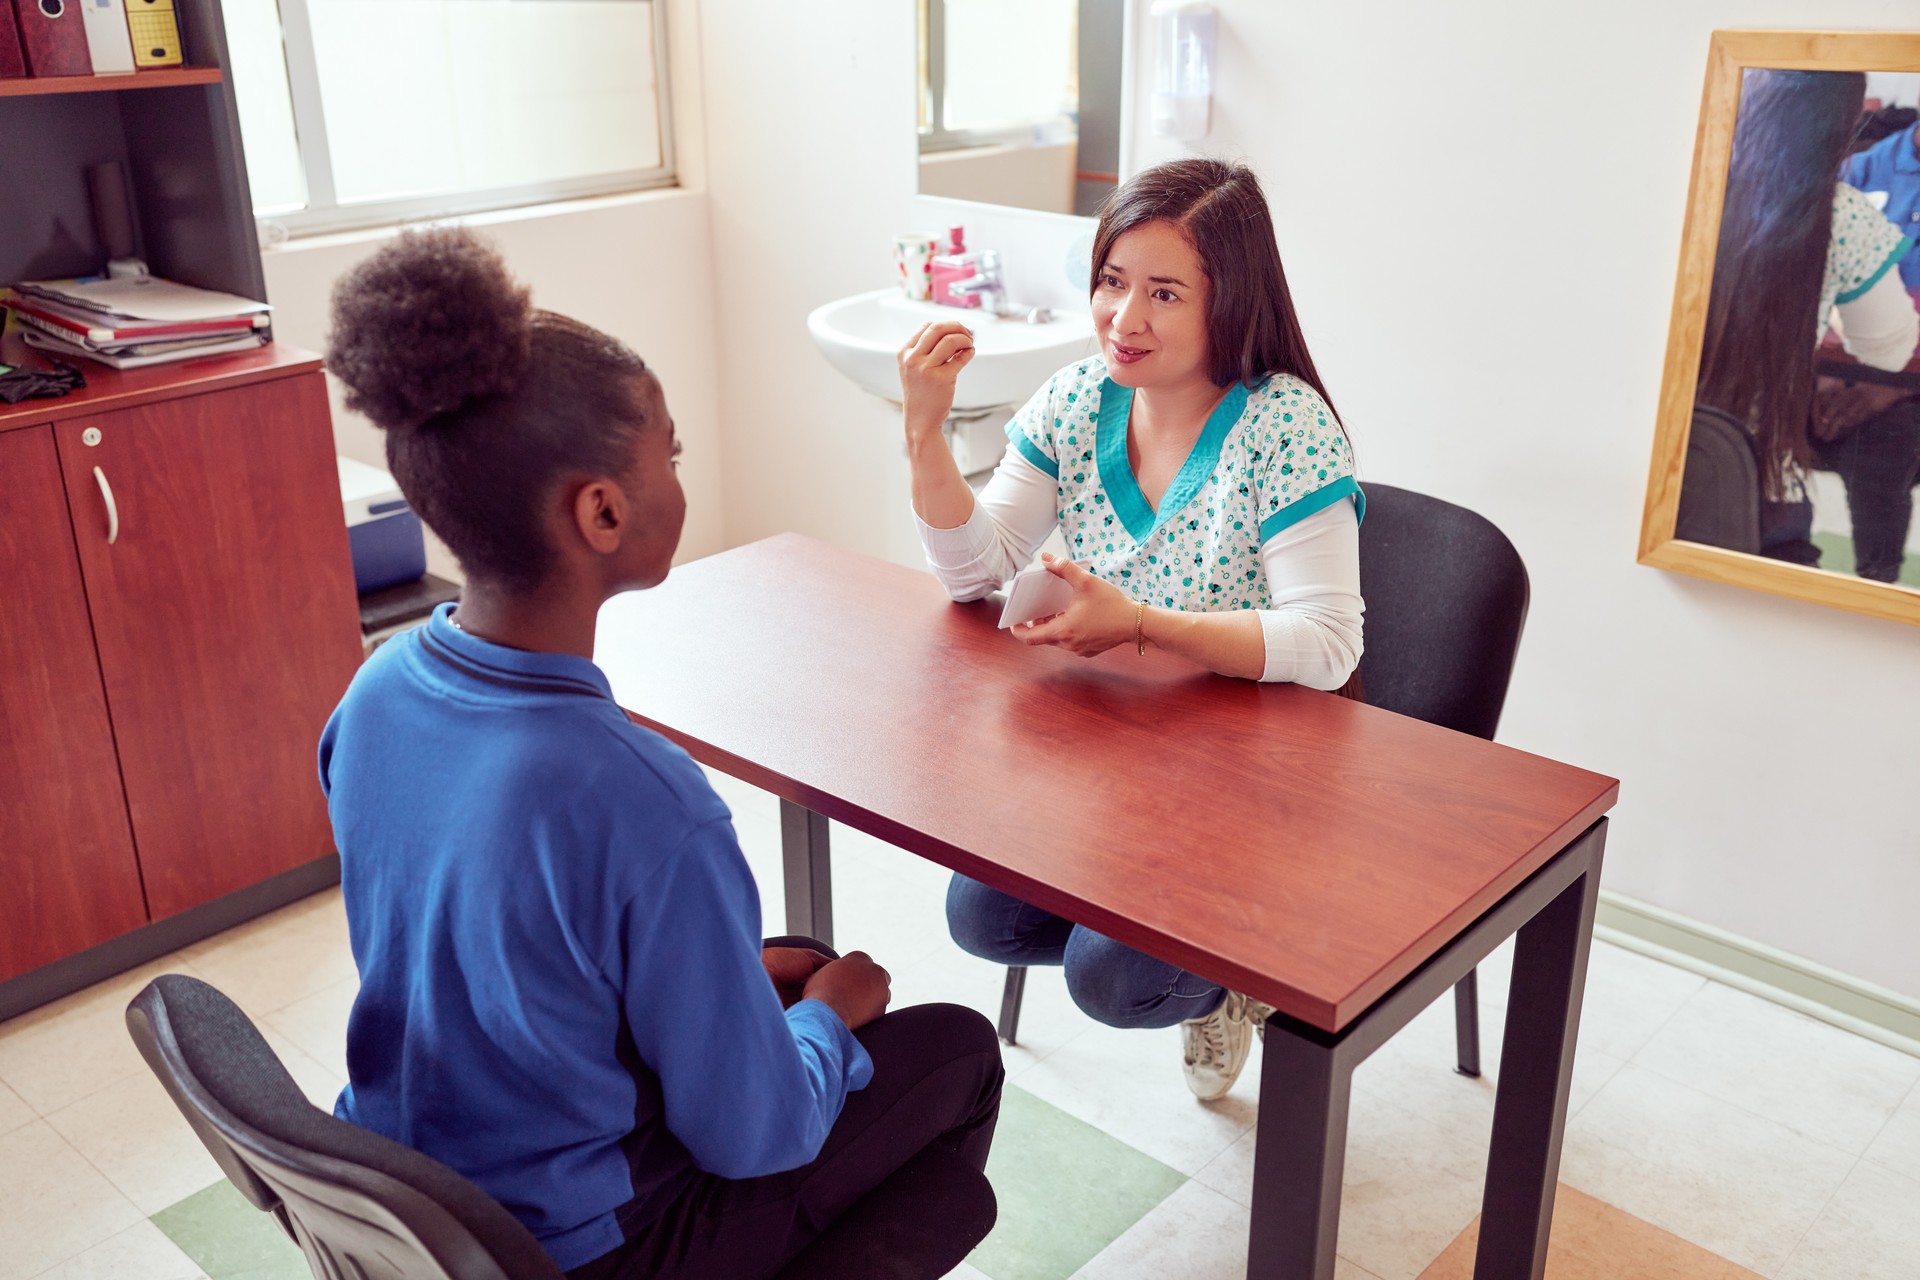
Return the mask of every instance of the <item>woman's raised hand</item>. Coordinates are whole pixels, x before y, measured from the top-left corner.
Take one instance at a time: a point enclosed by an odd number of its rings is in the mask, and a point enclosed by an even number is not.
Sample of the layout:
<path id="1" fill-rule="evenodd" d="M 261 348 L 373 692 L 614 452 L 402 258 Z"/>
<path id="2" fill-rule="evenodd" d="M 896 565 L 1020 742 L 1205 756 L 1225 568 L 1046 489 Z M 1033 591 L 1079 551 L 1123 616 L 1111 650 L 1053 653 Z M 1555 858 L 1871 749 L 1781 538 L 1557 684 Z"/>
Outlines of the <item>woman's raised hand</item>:
<path id="1" fill-rule="evenodd" d="M 1082 657 L 1093 657 L 1117 645 L 1134 640 L 1137 606 L 1118 588 L 1075 562 L 1048 554 L 1041 556 L 1045 569 L 1073 586 L 1073 600 L 1062 612 L 1029 624 L 1018 624 L 1012 628 L 1016 638 L 1029 645 L 1054 645 Z"/>
<path id="2" fill-rule="evenodd" d="M 959 321 L 937 321 L 923 326 L 897 353 L 908 434 L 938 432 L 951 409 L 958 375 L 974 356 L 973 334 Z"/>

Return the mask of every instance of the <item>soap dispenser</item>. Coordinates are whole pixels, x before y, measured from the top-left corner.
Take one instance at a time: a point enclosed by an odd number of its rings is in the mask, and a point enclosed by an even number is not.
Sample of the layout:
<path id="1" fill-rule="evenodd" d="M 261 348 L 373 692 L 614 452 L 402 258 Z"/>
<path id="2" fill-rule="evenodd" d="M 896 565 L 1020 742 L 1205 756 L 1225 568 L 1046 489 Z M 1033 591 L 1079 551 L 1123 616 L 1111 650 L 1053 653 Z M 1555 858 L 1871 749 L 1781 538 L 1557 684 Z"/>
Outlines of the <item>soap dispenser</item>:
<path id="1" fill-rule="evenodd" d="M 953 295 L 950 291 L 952 285 L 976 275 L 978 254 L 966 250 L 964 227 L 954 226 L 949 229 L 949 243 L 945 253 L 931 260 L 932 300 L 938 304 L 962 308 L 979 308 L 982 300 L 976 295 Z"/>

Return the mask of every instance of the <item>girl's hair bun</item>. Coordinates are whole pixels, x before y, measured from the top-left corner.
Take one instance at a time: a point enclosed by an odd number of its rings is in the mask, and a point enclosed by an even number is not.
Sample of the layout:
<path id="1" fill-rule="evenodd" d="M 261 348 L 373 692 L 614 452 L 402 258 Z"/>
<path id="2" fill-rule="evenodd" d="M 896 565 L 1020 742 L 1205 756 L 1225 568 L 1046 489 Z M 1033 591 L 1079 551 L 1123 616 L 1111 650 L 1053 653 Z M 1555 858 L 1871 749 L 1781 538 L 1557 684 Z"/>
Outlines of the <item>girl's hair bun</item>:
<path id="1" fill-rule="evenodd" d="M 366 414 L 378 426 L 390 432 L 410 431 L 479 397 L 512 392 L 520 385 L 529 365 L 532 312 L 529 289 L 512 279 L 498 251 L 476 234 L 459 227 L 404 232 L 341 279 L 334 291 L 328 364 L 347 387 L 346 407 Z"/>

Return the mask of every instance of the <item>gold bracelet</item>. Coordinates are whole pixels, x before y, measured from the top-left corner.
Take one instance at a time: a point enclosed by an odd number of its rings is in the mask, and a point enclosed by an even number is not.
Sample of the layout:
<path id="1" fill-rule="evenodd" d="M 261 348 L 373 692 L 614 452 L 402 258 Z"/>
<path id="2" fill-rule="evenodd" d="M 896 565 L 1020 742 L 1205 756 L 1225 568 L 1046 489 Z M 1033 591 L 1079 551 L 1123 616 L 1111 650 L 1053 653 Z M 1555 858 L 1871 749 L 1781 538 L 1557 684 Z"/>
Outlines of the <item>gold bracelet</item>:
<path id="1" fill-rule="evenodd" d="M 1145 655 L 1144 645 L 1143 626 L 1146 604 L 1144 600 L 1138 602 L 1136 613 L 1136 651 L 1141 656 Z"/>

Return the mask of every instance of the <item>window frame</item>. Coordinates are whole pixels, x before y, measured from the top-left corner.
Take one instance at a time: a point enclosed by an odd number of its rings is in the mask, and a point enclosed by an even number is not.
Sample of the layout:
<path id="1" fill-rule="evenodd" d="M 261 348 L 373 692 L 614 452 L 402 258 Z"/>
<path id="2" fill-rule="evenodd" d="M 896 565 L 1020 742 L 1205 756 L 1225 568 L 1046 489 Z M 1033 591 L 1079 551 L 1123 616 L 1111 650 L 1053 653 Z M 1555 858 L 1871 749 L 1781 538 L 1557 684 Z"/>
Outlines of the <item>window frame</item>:
<path id="1" fill-rule="evenodd" d="M 307 0 L 277 0 L 295 139 L 307 193 L 306 205 L 298 209 L 254 211 L 256 221 L 281 229 L 288 239 L 486 213 L 560 201 L 675 187 L 678 183 L 667 18 L 668 0 L 651 0 L 652 50 L 661 164 L 651 168 L 620 170 L 546 182 L 446 192 L 345 205 L 339 204 Z"/>
<path id="2" fill-rule="evenodd" d="M 946 0 L 919 0 L 920 38 L 919 42 L 920 76 L 924 89 L 920 102 L 918 136 L 920 154 L 925 155 L 988 146 L 1030 144 L 1037 127 L 1058 121 L 1073 121 L 1073 117 L 1063 114 L 1038 117 L 998 129 L 954 130 L 945 124 L 946 40 Z"/>

